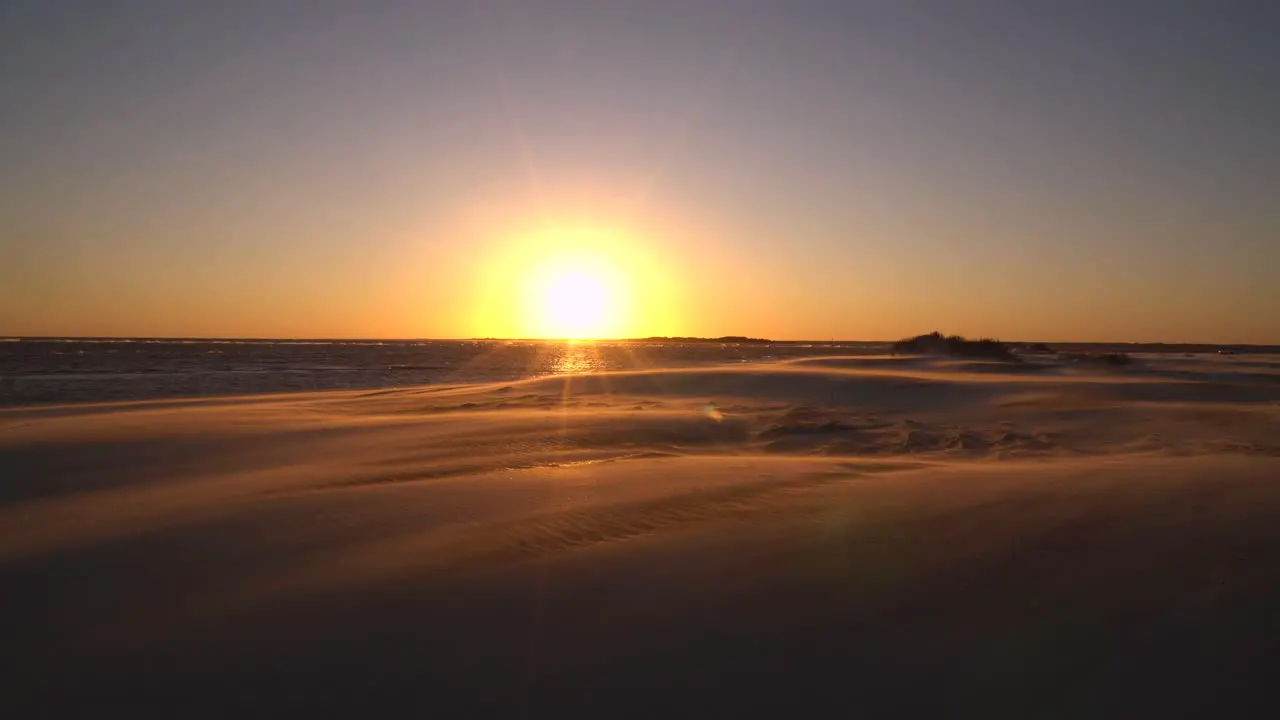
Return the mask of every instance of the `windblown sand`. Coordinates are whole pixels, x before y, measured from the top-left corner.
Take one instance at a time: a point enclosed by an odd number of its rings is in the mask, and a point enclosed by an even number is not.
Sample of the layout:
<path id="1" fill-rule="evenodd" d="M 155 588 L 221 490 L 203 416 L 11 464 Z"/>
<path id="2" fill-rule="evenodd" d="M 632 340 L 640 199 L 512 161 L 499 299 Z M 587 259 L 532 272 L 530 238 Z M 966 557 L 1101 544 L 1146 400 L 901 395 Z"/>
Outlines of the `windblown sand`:
<path id="1" fill-rule="evenodd" d="M 1280 707 L 1274 672 L 1280 661 L 1280 357 L 1151 357 L 1130 368 L 1084 368 L 1046 360 L 1024 365 L 902 358 L 832 358 L 699 369 L 552 377 L 512 384 L 123 404 L 17 408 L 0 411 L 0 635 L 4 716 L 324 717 L 339 714 L 436 717 L 881 717 L 1009 713 L 1025 717 L 1267 716 Z"/>

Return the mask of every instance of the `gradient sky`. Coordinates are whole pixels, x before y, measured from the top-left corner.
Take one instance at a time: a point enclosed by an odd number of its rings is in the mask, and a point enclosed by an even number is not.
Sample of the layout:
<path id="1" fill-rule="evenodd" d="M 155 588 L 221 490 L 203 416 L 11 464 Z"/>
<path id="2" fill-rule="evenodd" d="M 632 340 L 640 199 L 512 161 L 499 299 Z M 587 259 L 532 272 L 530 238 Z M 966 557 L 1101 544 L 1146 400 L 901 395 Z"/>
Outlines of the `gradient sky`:
<path id="1" fill-rule="evenodd" d="M 945 0 L 547 2 L 121 1 L 9 1 L 0 5 L 0 334 L 287 337 L 458 337 L 527 335 L 512 288 L 524 266 L 560 240 L 603 248 L 629 274 L 635 307 L 626 334 L 746 334 L 788 339 L 883 339 L 932 330 L 1020 339 L 1280 342 L 1280 2 Z"/>

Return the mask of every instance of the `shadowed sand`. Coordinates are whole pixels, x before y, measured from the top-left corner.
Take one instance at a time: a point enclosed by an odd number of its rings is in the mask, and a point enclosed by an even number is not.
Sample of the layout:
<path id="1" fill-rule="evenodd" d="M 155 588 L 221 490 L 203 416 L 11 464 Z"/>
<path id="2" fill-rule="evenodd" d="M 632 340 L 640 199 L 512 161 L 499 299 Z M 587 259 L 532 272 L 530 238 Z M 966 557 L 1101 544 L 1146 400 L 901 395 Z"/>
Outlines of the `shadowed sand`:
<path id="1" fill-rule="evenodd" d="M 500 385 L 0 410 L 0 627 L 8 686 L 0 710 L 56 712 L 101 707 L 171 716 L 292 715 L 399 712 L 552 717 L 807 715 L 870 716 L 1010 712 L 1039 717 L 1195 716 L 1277 704 L 1269 671 L 1280 630 L 1280 360 L 1263 355 L 1232 358 L 1148 358 L 1124 370 L 910 358 L 827 358 L 762 365 L 554 377 Z"/>

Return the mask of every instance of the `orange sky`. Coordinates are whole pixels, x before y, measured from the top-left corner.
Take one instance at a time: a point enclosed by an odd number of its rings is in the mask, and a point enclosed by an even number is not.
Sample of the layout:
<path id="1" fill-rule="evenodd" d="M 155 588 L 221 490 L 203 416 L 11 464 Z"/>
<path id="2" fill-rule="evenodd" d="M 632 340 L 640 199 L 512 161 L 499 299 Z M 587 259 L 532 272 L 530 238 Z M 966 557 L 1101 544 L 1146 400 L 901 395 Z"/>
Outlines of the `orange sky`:
<path id="1" fill-rule="evenodd" d="M 0 100 L 6 127 L 0 142 L 0 336 L 428 337 L 739 334 L 787 339 L 888 339 L 932 330 L 1015 339 L 1280 343 L 1277 214 L 1280 59 L 1264 24 L 1207 6 L 1162 20 L 1071 5 L 1025 13 L 998 12 L 982 3 L 816 3 L 749 8 L 483 0 L 342 12 L 328 5 L 300 13 L 229 1 L 185 8 L 142 1 L 125 14 L 30 5 L 13 14 Z"/>

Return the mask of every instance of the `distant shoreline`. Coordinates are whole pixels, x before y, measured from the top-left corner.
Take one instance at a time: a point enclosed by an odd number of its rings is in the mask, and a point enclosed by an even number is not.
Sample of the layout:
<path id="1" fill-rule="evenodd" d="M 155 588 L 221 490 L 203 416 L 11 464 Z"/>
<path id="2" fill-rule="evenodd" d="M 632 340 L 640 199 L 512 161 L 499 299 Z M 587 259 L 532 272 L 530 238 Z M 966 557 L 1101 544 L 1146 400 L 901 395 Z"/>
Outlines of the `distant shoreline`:
<path id="1" fill-rule="evenodd" d="M 0 344 L 29 342 L 88 343 L 261 344 L 381 344 L 512 342 L 581 343 L 663 343 L 700 344 L 737 344 L 791 346 L 824 346 L 828 347 L 890 345 L 894 340 L 859 340 L 837 339 L 807 340 L 778 340 L 740 336 L 701 337 L 689 336 L 655 336 L 639 338 L 565 339 L 543 338 L 279 338 L 229 337 L 124 337 L 102 336 L 0 336 Z M 1073 351 L 1110 348 L 1139 353 L 1212 353 L 1223 350 L 1241 353 L 1280 353 L 1280 344 L 1218 343 L 1190 343 L 1098 341 L 1063 342 L 1059 341 L 1004 341 L 1009 347 L 1018 348 L 1036 345 L 1046 345 L 1056 350 Z"/>

